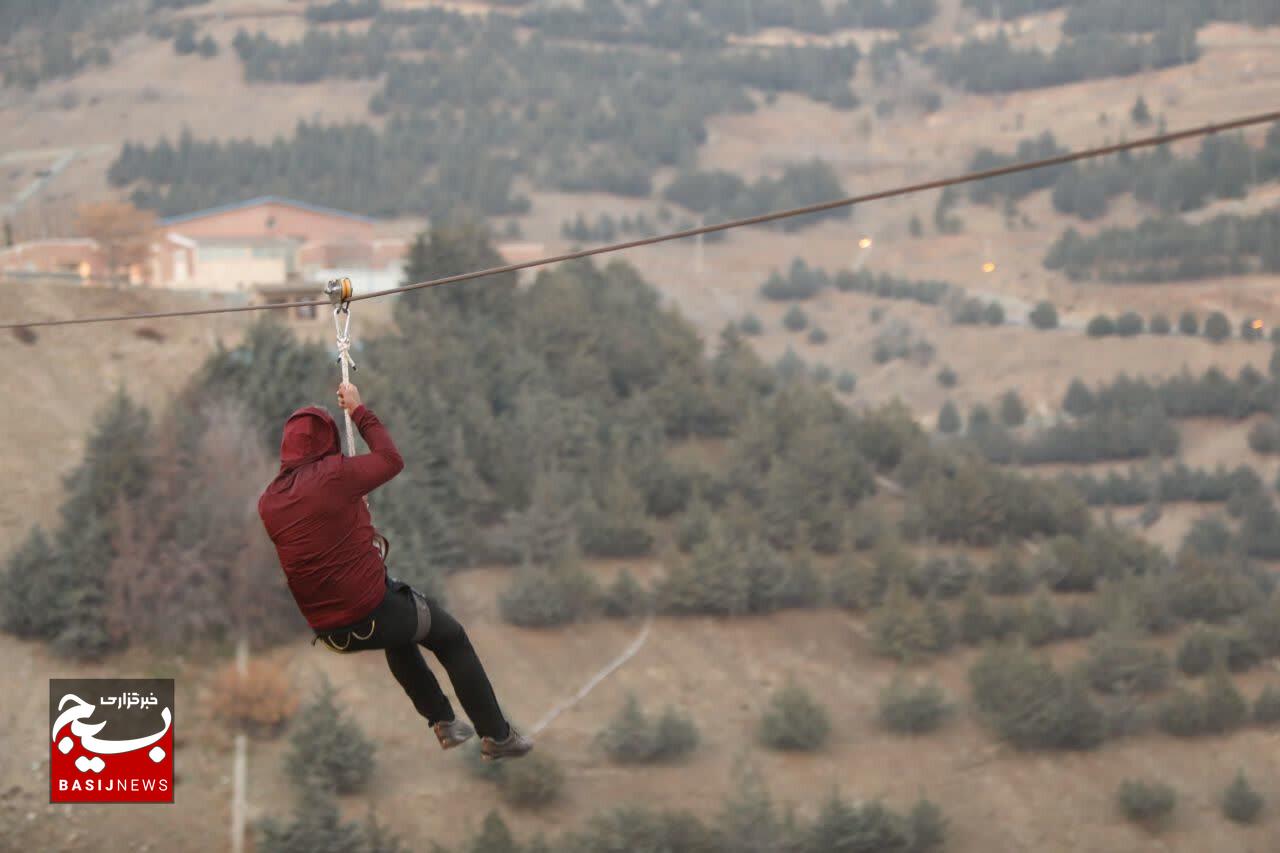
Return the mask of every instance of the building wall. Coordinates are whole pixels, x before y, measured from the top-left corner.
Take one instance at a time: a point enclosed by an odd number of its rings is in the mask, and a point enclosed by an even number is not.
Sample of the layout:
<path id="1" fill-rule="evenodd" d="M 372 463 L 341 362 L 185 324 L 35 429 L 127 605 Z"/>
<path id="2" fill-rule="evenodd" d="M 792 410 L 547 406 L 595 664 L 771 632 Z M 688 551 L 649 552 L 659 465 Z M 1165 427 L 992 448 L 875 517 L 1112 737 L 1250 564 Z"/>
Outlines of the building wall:
<path id="1" fill-rule="evenodd" d="M 70 238 L 32 241 L 18 244 L 0 250 L 0 272 L 78 274 L 96 278 L 105 274 L 105 261 L 95 241 L 84 238 Z"/>
<path id="2" fill-rule="evenodd" d="M 210 214 L 164 226 L 167 231 L 198 240 L 273 237 L 298 239 L 304 242 L 317 241 L 325 242 L 349 240 L 372 242 L 374 234 L 373 223 L 347 217 L 330 215 L 278 202 L 270 202 L 251 207 Z"/>
<path id="3" fill-rule="evenodd" d="M 173 281 L 167 285 L 173 289 L 185 289 L 230 292 L 248 290 L 255 284 L 272 284 L 285 281 L 288 271 L 286 258 L 221 257 L 205 258 L 203 248 L 197 252 L 198 260 L 190 278 L 183 282 Z"/>

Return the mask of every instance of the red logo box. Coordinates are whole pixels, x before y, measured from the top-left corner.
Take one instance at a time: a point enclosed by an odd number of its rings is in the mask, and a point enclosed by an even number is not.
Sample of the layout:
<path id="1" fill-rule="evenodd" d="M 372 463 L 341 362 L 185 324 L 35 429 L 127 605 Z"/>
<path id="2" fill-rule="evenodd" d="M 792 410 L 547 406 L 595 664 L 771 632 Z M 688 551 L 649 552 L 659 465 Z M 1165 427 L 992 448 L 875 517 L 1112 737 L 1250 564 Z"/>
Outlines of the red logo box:
<path id="1" fill-rule="evenodd" d="M 170 679 L 51 679 L 49 715 L 51 803 L 78 803 L 174 802 L 174 681 Z"/>

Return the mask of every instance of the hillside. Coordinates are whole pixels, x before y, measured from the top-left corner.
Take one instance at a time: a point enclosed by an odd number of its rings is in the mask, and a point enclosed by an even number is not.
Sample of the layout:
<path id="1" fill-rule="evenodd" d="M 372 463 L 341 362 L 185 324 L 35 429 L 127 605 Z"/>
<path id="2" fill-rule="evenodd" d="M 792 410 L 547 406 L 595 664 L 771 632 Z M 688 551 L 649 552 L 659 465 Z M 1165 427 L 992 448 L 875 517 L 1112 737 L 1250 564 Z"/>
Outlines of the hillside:
<path id="1" fill-rule="evenodd" d="M 34 85 L 0 87 L 0 204 L 20 204 L 12 219 L 19 238 L 69 229 L 77 203 L 110 195 L 174 204 L 173 183 L 111 180 L 125 145 L 250 140 L 265 163 L 273 146 L 292 152 L 298 126 L 368 126 L 371 137 L 335 132 L 333 158 L 295 155 L 313 169 L 297 186 L 341 207 L 378 206 L 384 230 L 408 235 L 476 203 L 496 234 L 512 227 L 550 254 L 604 241 L 570 236 L 567 225 L 643 218 L 658 232 L 720 217 L 793 166 L 819 158 L 846 194 L 967 171 L 984 149 L 1005 157 L 1044 131 L 1071 150 L 1267 110 L 1280 96 L 1280 28 L 1221 19 L 1199 21 L 1196 55 L 1163 68 L 1039 87 L 979 93 L 938 65 L 976 38 L 1047 53 L 1082 38 L 1065 33 L 1074 3 L 1026 1 L 1032 12 L 1002 24 L 982 14 L 983 0 L 943 0 L 921 26 L 853 26 L 855 3 L 758 2 L 764 25 L 740 24 L 730 3 L 673 3 L 675 27 L 627 2 L 630 18 L 527 18 L 544 4 L 382 0 L 380 19 L 316 24 L 294 0 L 219 0 L 142 15 L 143 3 L 115 0 L 121 10 L 108 63 Z M 1147 726 L 1086 751 L 1021 751 L 1003 743 L 975 707 L 969 673 L 983 652 L 967 643 L 904 666 L 877 652 L 883 600 L 728 616 L 659 614 L 640 653 L 552 724 L 538 742 L 566 774 L 563 797 L 543 809 L 514 809 L 457 754 L 440 754 L 376 654 L 339 658 L 295 640 L 258 653 L 303 697 L 327 677 L 345 709 L 376 744 L 379 770 L 367 791 L 340 800 L 345 817 L 362 821 L 369 808 L 412 850 L 464 850 L 495 808 L 520 841 L 579 830 L 601 811 L 627 804 L 686 811 L 714 823 L 744 755 L 759 769 L 774 799 L 811 821 L 831 792 L 905 812 L 923 795 L 943 809 L 948 851 L 1280 850 L 1275 728 L 1249 724 L 1227 735 L 1181 738 L 1158 730 L 1157 706 L 1200 678 L 1175 671 L 1184 642 L 1208 620 L 1226 645 L 1245 622 L 1245 602 L 1220 621 L 1187 615 L 1141 639 L 1176 665 L 1167 683 L 1145 700 Z M 965 417 L 1016 390 L 1030 420 L 1010 433 L 1028 445 L 1051 426 L 1088 421 L 1062 412 L 1073 379 L 1097 389 L 1123 374 L 1158 381 L 1217 368 L 1234 382 L 1250 367 L 1270 394 L 1273 344 L 1240 339 L 1242 320 L 1280 331 L 1277 270 L 1264 259 L 1238 273 L 1140 284 L 1046 268 L 1046 254 L 1068 227 L 1089 236 L 1169 215 L 1158 203 L 1120 191 L 1089 218 L 1062 212 L 1053 183 L 1009 199 L 956 196 L 959 230 L 941 227 L 938 192 L 880 202 L 792 231 L 760 229 L 630 251 L 623 257 L 715 355 L 721 330 L 752 315 L 763 328 L 743 340 L 769 366 L 798 357 L 858 420 L 900 400 L 922 428 L 920 443 L 947 460 L 966 445 L 934 430 L 948 401 Z M 466 569 L 445 575 L 426 546 L 392 555 L 440 584 L 475 643 L 514 722 L 527 727 L 574 692 L 636 637 L 641 621 L 591 617 L 544 629 L 513 627 L 500 603 L 522 571 L 492 557 L 489 533 L 535 497 L 531 460 L 552 452 L 601 497 L 605 460 L 627 468 L 625 508 L 641 487 L 655 544 L 642 557 L 581 560 L 587 576 L 606 584 L 625 568 L 652 589 L 693 558 L 674 547 L 697 507 L 657 514 L 661 477 L 696 494 L 795 488 L 793 506 L 813 506 L 807 483 L 729 472 L 747 410 L 706 411 L 751 397 L 692 383 L 684 334 L 656 322 L 629 336 L 648 310 L 629 271 L 602 273 L 590 307 L 554 294 L 584 268 L 561 279 L 521 279 L 528 312 L 498 334 L 469 312 L 495 310 L 475 281 L 465 295 L 432 291 L 420 328 L 392 341 L 405 301 L 358 304 L 357 339 L 386 338 L 361 377 L 413 450 L 415 478 L 374 505 L 413 549 L 452 526 L 448 548 L 476 548 Z M 46 642 L 7 635 L 0 769 L 0 837 L 19 850 L 223 849 L 230 817 L 231 734 L 210 708 L 230 643 L 205 639 L 176 655 L 135 644 L 94 664 L 60 658 Z M 147 322 L 160 340 L 131 324 L 42 329 L 33 343 L 0 336 L 6 365 L 0 556 L 6 556 L 34 523 L 56 526 L 65 476 L 81 463 L 94 418 L 120 386 L 159 419 L 212 353 L 246 343 L 247 316 Z M 44 747 L 45 679 L 70 674 L 166 674 L 178 678 L 178 806 L 150 811 L 141 829 L 134 809 L 48 806 Z M 1280 455 L 1253 451 L 1251 432 L 1276 422 L 1273 400 L 1244 415 L 1169 416 L 1179 446 L 1160 464 L 1206 471 L 1248 466 L 1264 487 L 1197 502 L 1174 498 L 1091 506 L 1089 518 L 1160 546 L 1180 572 L 1179 549 L 1213 517 L 1242 539 L 1253 508 L 1273 505 Z M 893 562 L 881 538 L 907 537 L 911 556 L 994 566 L 996 551 L 919 530 L 929 477 L 893 466 L 875 466 L 881 490 L 839 517 L 875 529 L 877 546 L 819 554 L 818 577 Z M 696 722 L 702 744 L 684 761 L 637 768 L 612 764 L 593 742 L 632 692 L 650 713 L 672 705 Z M 191 294 L 0 282 L 11 316 L 36 319 L 206 306 Z M 755 741 L 771 693 L 794 680 L 831 715 L 831 740 L 814 754 L 772 752 Z M 881 693 L 901 671 L 938 683 L 956 709 L 937 733 L 891 736 L 876 719 Z M 959 300 L 932 304 L 836 286 L 840 272 L 944 283 L 1004 315 L 996 326 L 957 321 Z M 250 741 L 248 817 L 288 816 L 296 793 L 283 768 L 288 740 Z M 1226 315 L 1230 340 L 1175 334 L 1093 337 L 1085 330 L 1096 314 L 1154 317 Z M 1275 211 L 1280 189 L 1273 176 L 1246 181 L 1230 198 L 1209 192 L 1173 215 L 1188 224 Z M 1179 793 L 1173 821 L 1156 834 L 1128 823 L 1115 807 L 1116 787 L 1130 778 L 1160 779 Z M 1158 452 L 1094 461 L 992 466 L 1038 484 L 1068 474 L 1149 471 Z M 1048 595 L 1063 623 L 1080 608 L 1114 628 L 1135 592 L 1099 586 Z M 680 178 L 717 169 L 736 175 L 745 189 L 696 211 L 663 195 Z M 1241 768 L 1267 803 L 1259 826 L 1235 826 L 1221 816 L 1217 796 Z M 765 299 L 760 287 L 798 259 L 829 274 L 828 284 L 804 299 Z M 294 392 L 225 363 L 220 393 L 286 405 Z M 351 38 L 342 51 L 315 43 L 255 66 L 232 47 L 241 31 L 285 47 L 305 38 Z M 635 456 L 573 455 L 572 441 L 642 423 Z M 1230 677 L 1250 704 L 1277 681 L 1278 658 L 1262 651 Z M 1275 576 L 1276 552 L 1208 556 L 1225 590 L 1247 564 Z M 1025 569 L 1052 572 L 1053 533 L 1016 533 Z M 1092 655 L 1091 639 L 1058 637 L 1038 650 L 1063 671 Z M 187 198 L 216 198 L 236 160 L 212 155 Z M 458 474 L 452 495 L 483 506 L 437 517 L 438 468 Z M 218 44 L 217 56 L 179 55 L 172 41 L 185 22 Z M 631 75 L 635 104 L 614 101 L 628 86 L 586 62 L 609 57 Z M 667 369 L 666 380 L 625 404 L 601 388 L 649 381 Z M 0 70 L 37 44 L 28 31 L 0 44 Z M 1057 307 L 1059 329 L 1036 330 L 1026 316 L 1043 299 Z M 301 340 L 333 345 L 324 317 L 291 327 Z M 819 51 L 753 66 L 736 49 Z M 737 531 L 770 527 L 788 501 L 769 491 L 770 506 Z M 897 71 L 880 69 L 875 47 L 902 38 Z M 246 79 L 271 71 L 315 75 L 313 83 Z M 502 100 L 537 83 L 541 109 Z M 1270 151 L 1269 127 L 1242 135 L 1253 151 Z M 476 415 L 478 387 L 492 387 L 494 417 Z M 466 97 L 422 81 L 476 80 Z M 852 44 L 859 56 L 848 81 L 833 73 Z M 876 351 L 903 341 L 928 345 L 889 359 Z M 462 473 L 469 463 L 490 492 L 478 499 Z M 805 329 L 787 332 L 783 318 L 797 307 L 808 316 Z M 316 387 L 337 375 L 332 361 L 315 360 Z M 1189 164 L 1203 148 L 1191 141 L 1168 152 Z M 1141 124 L 1131 114 L 1141 96 L 1154 118 Z M 1035 596 L 995 601 L 1023 613 Z M 533 403 L 516 392 L 532 371 Z M 675 87 L 664 62 L 694 82 Z M 1092 692 L 1109 716 L 1120 701 Z M 430 164 L 404 154 L 429 148 Z M 963 602 L 943 605 L 958 622 Z"/>
<path id="2" fill-rule="evenodd" d="M 602 804 L 642 803 L 714 814 L 733 777 L 734 760 L 752 735 L 766 695 L 789 677 L 819 693 L 832 714 L 834 733 L 822 755 L 788 757 L 754 751 L 752 756 L 777 800 L 810 812 L 834 786 L 853 798 L 883 797 L 891 805 L 904 806 L 922 793 L 943 804 L 950 822 L 948 850 L 1269 850 L 1280 841 L 1275 825 L 1233 829 L 1217 815 L 1216 785 L 1242 767 L 1269 802 L 1280 796 L 1273 756 L 1274 733 L 1250 732 L 1210 744 L 1150 735 L 1081 755 L 1022 755 L 991 744 L 972 720 L 962 719 L 919 741 L 885 735 L 874 722 L 876 696 L 893 677 L 894 666 L 867 653 L 863 622 L 832 612 L 792 613 L 725 624 L 712 620 L 659 620 L 647 644 L 631 662 L 548 729 L 538 747 L 554 755 L 569 775 L 564 802 L 534 815 L 503 809 L 521 837 L 576 827 Z M 382 770 L 368 796 L 384 822 L 403 837 L 453 844 L 472 835 L 496 799 L 490 786 L 471 777 L 459 755 L 442 754 L 409 709 L 378 655 L 341 659 L 298 643 L 272 655 L 301 689 L 325 675 L 338 687 L 344 704 L 379 746 L 377 759 Z M 478 570 L 457 578 L 448 591 L 515 718 L 530 721 L 573 692 L 631 640 L 637 625 L 594 624 L 548 634 L 500 625 L 492 603 L 504 573 Z M 133 655 L 107 668 L 178 673 L 184 737 L 177 808 L 157 810 L 145 837 L 179 852 L 215 849 L 203 839 L 222 838 L 228 824 L 230 748 L 223 728 L 207 719 L 200 692 L 208 677 L 194 661 L 178 664 Z M 48 806 L 26 768 L 39 767 L 45 747 L 27 740 L 11 743 L 4 789 L 17 784 L 24 792 L 5 801 L 0 825 L 19 848 L 109 852 L 133 850 L 138 826 L 124 810 L 71 808 L 66 815 Z M 591 747 L 592 738 L 615 713 L 627 691 L 635 691 L 650 708 L 674 702 L 698 721 L 705 745 L 689 763 L 638 772 L 609 765 Z M 1165 836 L 1151 837 L 1115 816 L 1111 795 L 1121 779 L 1157 774 L 1184 793 L 1176 823 Z M 279 768 L 283 743 L 251 744 L 249 801 L 252 814 L 270 813 L 289 796 Z M 17 676 L 66 670 L 35 646 L 11 643 L 10 665 Z M 6 731 L 37 725 L 47 709 L 39 690 L 7 710 Z M 961 694 L 971 656 L 965 653 L 930 669 L 952 696 Z M 1275 676 L 1262 670 L 1238 683 L 1250 697 Z M 348 805 L 352 819 L 364 817 L 364 797 Z M 1063 647 L 1062 657 L 1079 657 L 1080 648 Z"/>

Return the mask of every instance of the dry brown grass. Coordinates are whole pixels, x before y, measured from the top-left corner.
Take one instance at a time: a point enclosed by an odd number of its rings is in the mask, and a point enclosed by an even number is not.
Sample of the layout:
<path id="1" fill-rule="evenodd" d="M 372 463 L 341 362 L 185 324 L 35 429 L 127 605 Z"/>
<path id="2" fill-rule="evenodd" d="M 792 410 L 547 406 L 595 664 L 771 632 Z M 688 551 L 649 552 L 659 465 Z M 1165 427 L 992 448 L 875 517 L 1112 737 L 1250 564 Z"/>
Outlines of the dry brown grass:
<path id="1" fill-rule="evenodd" d="M 269 738 L 278 736 L 299 707 L 298 695 L 286 672 L 278 663 L 262 660 L 255 660 L 248 663 L 243 674 L 235 664 L 228 664 L 212 679 L 209 707 L 214 717 L 230 727 L 244 731 L 257 737 Z"/>

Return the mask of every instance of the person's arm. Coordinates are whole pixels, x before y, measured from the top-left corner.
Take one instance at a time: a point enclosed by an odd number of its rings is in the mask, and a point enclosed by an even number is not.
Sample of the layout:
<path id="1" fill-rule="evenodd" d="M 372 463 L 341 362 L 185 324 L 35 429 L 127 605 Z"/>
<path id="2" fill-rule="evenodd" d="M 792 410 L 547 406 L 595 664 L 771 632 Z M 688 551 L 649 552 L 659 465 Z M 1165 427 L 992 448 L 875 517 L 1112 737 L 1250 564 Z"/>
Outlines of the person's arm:
<path id="1" fill-rule="evenodd" d="M 369 453 L 343 458 L 337 480 L 337 486 L 341 494 L 353 500 L 367 494 L 395 477 L 404 467 L 404 462 L 387 429 L 372 411 L 361 402 L 353 385 L 343 394 L 344 409 L 350 411 L 353 421 L 369 448 Z"/>

